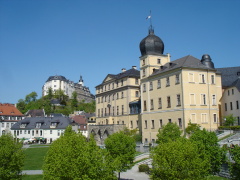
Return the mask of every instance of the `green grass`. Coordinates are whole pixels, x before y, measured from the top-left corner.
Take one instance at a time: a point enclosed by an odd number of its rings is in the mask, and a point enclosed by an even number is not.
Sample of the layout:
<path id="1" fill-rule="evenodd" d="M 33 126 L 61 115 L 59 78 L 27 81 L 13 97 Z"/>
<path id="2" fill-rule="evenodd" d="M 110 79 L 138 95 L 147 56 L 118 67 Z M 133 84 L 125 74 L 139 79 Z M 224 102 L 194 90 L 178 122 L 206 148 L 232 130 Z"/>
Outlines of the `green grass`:
<path id="1" fill-rule="evenodd" d="M 43 179 L 43 175 L 24 175 L 22 179 L 23 180 L 42 180 Z"/>
<path id="2" fill-rule="evenodd" d="M 23 170 L 41 170 L 43 165 L 44 156 L 45 156 L 49 148 L 49 147 L 44 148 L 40 147 L 35 147 L 37 148 L 28 148 L 24 150 L 25 154 L 25 160 Z"/>
<path id="3" fill-rule="evenodd" d="M 38 145 L 30 145 L 31 148 L 40 147 L 49 147 L 50 145 L 36 144 Z"/>
<path id="4" fill-rule="evenodd" d="M 204 180 L 229 180 L 227 178 L 216 176 L 209 176 Z"/>

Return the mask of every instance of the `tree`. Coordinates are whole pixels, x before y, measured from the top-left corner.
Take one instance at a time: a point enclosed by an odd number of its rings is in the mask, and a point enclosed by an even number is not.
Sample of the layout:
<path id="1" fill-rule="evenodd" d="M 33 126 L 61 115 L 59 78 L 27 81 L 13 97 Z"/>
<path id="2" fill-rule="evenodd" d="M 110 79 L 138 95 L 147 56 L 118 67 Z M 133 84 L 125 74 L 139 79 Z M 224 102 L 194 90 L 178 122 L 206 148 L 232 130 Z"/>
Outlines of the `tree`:
<path id="1" fill-rule="evenodd" d="M 22 143 L 20 142 L 16 142 L 12 136 L 11 134 L 2 134 L 4 135 L 0 136 L 0 179 L 6 180 L 15 179 L 21 179 L 21 172 L 24 162 L 24 153 L 22 149 Z"/>
<path id="2" fill-rule="evenodd" d="M 235 162 L 230 162 L 230 169 L 231 179 L 235 180 L 239 180 L 240 178 L 240 148 L 237 144 L 234 148 L 230 149 L 229 153 L 230 153 L 231 156 L 234 161 Z"/>
<path id="3" fill-rule="evenodd" d="M 50 101 L 53 97 L 53 91 L 51 87 L 48 89 L 47 96 L 47 97 Z"/>
<path id="4" fill-rule="evenodd" d="M 135 156 L 136 150 L 135 151 L 136 145 L 135 140 L 131 137 L 125 134 L 121 131 L 111 135 L 105 140 L 105 144 L 108 155 L 107 157 L 111 160 L 108 161 L 112 161 L 114 165 L 114 169 L 119 175 L 119 180 L 120 178 L 120 172 L 123 172 L 129 169 L 133 166 L 133 161 Z"/>
<path id="5" fill-rule="evenodd" d="M 26 111 L 25 112 L 26 105 L 25 101 L 23 99 L 19 99 L 17 105 L 18 110 L 24 114 Z"/>
<path id="6" fill-rule="evenodd" d="M 232 116 L 234 115 L 232 114 L 229 115 L 224 117 L 225 123 L 224 121 L 224 126 L 233 126 L 234 124 L 237 120 L 237 118 Z"/>
<path id="7" fill-rule="evenodd" d="M 169 123 L 162 128 L 164 129 L 159 129 L 158 131 L 157 138 L 158 138 L 156 142 L 159 143 L 157 144 L 164 143 L 170 141 L 175 140 L 181 137 L 182 131 L 181 131 L 176 123 Z"/>
<path id="8" fill-rule="evenodd" d="M 105 155 L 101 149 L 97 147 L 95 142 L 92 137 L 88 143 L 86 139 L 81 133 L 76 133 L 72 130 L 71 126 L 68 126 L 63 135 L 55 141 L 52 144 L 45 158 L 43 168 L 44 175 L 44 179 L 54 180 L 57 179 L 66 179 L 70 180 L 77 179 L 82 179 L 86 180 L 97 179 L 103 180 L 106 176 L 109 179 L 114 179 L 114 174 L 112 168 L 106 163 L 110 163 L 105 160 Z"/>
<path id="9" fill-rule="evenodd" d="M 31 94 L 26 95 L 25 100 L 26 103 L 28 103 L 32 101 L 36 101 L 37 96 L 38 96 L 36 92 L 34 91 L 30 93 Z"/>
<path id="10" fill-rule="evenodd" d="M 203 152 L 199 153 L 197 145 L 193 142 L 181 137 L 176 139 L 173 141 L 168 141 L 157 146 L 151 151 L 152 165 L 151 175 L 151 179 L 158 180 L 183 180 L 181 179 L 189 180 L 193 179 L 198 180 L 202 179 L 208 175 L 209 168 L 210 168 L 208 155 L 207 157 Z"/>
<path id="11" fill-rule="evenodd" d="M 133 139 L 137 142 L 141 141 L 142 139 L 142 138 L 141 134 L 140 134 L 138 129 L 133 129 L 131 130 L 126 127 L 125 127 L 123 131 L 123 133 L 131 137 L 133 137 Z"/>
<path id="12" fill-rule="evenodd" d="M 76 110 L 76 109 L 78 105 L 77 94 L 75 90 L 72 94 L 71 105 L 72 109 Z"/>
<path id="13" fill-rule="evenodd" d="M 199 153 L 204 152 L 209 156 L 210 160 L 211 167 L 210 172 L 212 174 L 214 174 L 220 171 L 220 168 L 222 164 L 225 159 L 223 159 L 225 152 L 220 147 L 218 144 L 218 139 L 215 133 L 214 132 L 210 132 L 205 129 L 201 130 L 198 130 L 193 133 L 190 137 L 190 140 L 196 144 L 197 144 Z"/>
<path id="14" fill-rule="evenodd" d="M 191 124 L 193 123 L 189 122 L 187 128 L 185 129 L 187 134 L 190 135 L 195 132 L 195 131 L 200 130 L 200 125 L 196 124 Z"/>

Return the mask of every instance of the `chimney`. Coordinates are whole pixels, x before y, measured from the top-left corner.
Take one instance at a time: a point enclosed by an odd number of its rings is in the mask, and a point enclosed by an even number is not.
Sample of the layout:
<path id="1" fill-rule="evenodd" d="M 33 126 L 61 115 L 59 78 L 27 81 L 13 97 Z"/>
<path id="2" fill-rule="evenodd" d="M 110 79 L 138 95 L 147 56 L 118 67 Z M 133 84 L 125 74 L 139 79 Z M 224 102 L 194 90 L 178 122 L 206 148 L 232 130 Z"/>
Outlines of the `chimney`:
<path id="1" fill-rule="evenodd" d="M 125 72 L 127 70 L 124 68 L 122 68 L 122 72 Z"/>
<path id="2" fill-rule="evenodd" d="M 132 69 L 137 69 L 137 67 L 136 66 L 132 66 Z"/>

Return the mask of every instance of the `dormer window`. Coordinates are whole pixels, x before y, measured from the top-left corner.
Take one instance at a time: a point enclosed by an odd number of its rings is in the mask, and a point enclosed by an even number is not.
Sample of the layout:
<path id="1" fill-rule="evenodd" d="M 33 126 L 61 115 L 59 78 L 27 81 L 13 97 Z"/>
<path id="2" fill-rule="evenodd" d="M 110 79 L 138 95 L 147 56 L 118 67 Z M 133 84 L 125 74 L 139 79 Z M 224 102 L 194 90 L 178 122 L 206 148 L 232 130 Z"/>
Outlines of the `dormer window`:
<path id="1" fill-rule="evenodd" d="M 40 128 L 41 127 L 41 123 L 36 123 L 36 128 Z"/>
<path id="2" fill-rule="evenodd" d="M 25 123 L 23 124 L 22 125 L 21 123 L 20 128 L 24 128 L 28 125 Z"/>
<path id="3" fill-rule="evenodd" d="M 52 122 L 50 128 L 56 128 L 57 127 L 57 123 L 56 122 Z"/>

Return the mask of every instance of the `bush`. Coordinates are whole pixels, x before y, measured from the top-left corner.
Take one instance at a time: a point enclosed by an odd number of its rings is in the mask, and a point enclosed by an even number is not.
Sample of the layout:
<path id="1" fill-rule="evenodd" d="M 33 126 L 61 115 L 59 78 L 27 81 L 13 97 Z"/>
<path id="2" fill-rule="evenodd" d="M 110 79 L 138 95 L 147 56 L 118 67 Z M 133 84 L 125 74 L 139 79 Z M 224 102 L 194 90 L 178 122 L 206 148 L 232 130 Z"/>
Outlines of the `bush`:
<path id="1" fill-rule="evenodd" d="M 149 166 L 146 164 L 142 164 L 138 166 L 139 172 L 148 172 L 149 170 Z"/>

